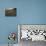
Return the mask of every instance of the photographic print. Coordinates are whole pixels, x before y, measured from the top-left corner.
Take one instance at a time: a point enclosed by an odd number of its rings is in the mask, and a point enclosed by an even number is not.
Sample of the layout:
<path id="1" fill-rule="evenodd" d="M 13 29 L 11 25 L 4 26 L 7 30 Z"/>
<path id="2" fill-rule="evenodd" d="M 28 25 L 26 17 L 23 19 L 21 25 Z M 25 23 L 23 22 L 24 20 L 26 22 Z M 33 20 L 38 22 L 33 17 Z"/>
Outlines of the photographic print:
<path id="1" fill-rule="evenodd" d="M 5 16 L 16 16 L 16 8 L 6 8 L 5 11 Z"/>

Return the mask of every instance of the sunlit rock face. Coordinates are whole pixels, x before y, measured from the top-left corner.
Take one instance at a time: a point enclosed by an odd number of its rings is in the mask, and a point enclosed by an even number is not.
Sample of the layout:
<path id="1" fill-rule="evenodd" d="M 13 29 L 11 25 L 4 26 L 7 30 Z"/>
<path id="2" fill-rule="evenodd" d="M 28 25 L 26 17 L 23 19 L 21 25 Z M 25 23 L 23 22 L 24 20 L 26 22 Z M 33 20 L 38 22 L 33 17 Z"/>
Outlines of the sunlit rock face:
<path id="1" fill-rule="evenodd" d="M 5 16 L 16 16 L 16 8 L 8 8 L 6 9 L 5 10 Z"/>

